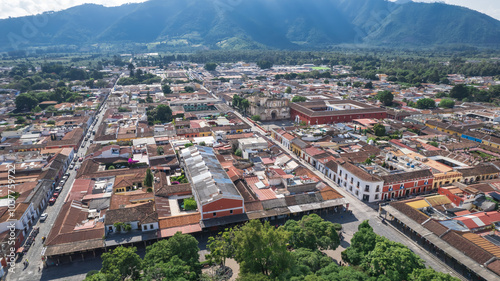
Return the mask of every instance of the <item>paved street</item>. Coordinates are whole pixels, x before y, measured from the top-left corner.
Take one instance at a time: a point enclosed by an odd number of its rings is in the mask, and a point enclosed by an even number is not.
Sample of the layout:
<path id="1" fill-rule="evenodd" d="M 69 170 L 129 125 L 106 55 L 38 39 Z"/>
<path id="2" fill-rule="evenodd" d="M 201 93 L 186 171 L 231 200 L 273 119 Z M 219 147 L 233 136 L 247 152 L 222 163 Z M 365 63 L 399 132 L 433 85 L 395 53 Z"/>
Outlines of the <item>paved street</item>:
<path id="1" fill-rule="evenodd" d="M 450 274 L 463 280 L 467 280 L 433 255 L 408 238 L 393 227 L 382 223 L 378 216 L 378 212 L 371 207 L 360 201 L 317 170 L 311 165 L 304 161 L 300 161 L 297 156 L 285 148 L 282 144 L 271 138 L 267 138 L 271 141 L 279 146 L 285 151 L 289 152 L 289 155 L 302 164 L 306 166 L 324 181 L 336 189 L 339 193 L 343 195 L 349 203 L 349 208 L 353 214 L 338 214 L 326 217 L 329 221 L 341 223 L 346 233 L 351 236 L 357 231 L 357 227 L 363 220 L 368 220 L 376 233 L 396 242 L 402 243 L 408 247 L 415 253 L 419 255 L 426 263 L 426 265 L 438 271 Z M 253 131 L 258 132 L 263 135 L 267 133 L 256 127 L 238 112 L 234 111 L 234 113 L 251 126 Z"/>
<path id="2" fill-rule="evenodd" d="M 89 272 L 85 269 L 88 265 L 76 267 L 73 265 L 66 265 L 63 267 L 50 267 L 47 269 L 41 269 L 43 266 L 41 258 L 44 249 L 42 241 L 42 237 L 47 237 L 64 203 L 65 199 L 68 195 L 75 179 L 77 173 L 76 169 L 70 170 L 69 167 L 67 171 L 70 175 L 54 205 L 46 207 L 45 212 L 49 214 L 45 222 L 38 221 L 35 226 L 39 227 L 40 231 L 26 255 L 23 257 L 22 261 L 29 260 L 29 265 L 25 269 L 22 262 L 17 263 L 16 266 L 15 273 L 11 273 L 7 275 L 7 280 L 31 281 L 32 280 L 53 280 L 53 278 L 46 278 L 47 272 L 57 271 L 57 275 L 60 276 L 66 272 L 69 275 L 73 275 L 77 272 L 82 271 Z M 84 142 L 85 146 L 80 148 L 75 154 L 76 159 L 81 156 L 84 156 L 90 144 L 90 141 L 95 137 L 91 133 L 93 128 L 97 129 L 103 119 L 103 114 L 99 114 L 96 126 L 90 128 L 86 134 L 91 134 L 89 141 Z M 80 166 L 81 162 L 72 162 L 75 163 L 75 168 Z M 82 278 L 72 280 L 82 280 Z M 100 267 L 100 260 L 99 262 L 99 269 Z M 64 280 L 68 280 L 66 277 Z"/>

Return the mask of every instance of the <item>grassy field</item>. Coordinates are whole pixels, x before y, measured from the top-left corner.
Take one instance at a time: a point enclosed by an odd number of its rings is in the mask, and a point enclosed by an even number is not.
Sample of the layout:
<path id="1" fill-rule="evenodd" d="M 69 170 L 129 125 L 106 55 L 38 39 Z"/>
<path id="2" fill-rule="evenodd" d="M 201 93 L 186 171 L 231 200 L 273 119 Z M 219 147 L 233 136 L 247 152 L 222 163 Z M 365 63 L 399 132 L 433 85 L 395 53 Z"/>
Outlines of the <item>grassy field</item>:
<path id="1" fill-rule="evenodd" d="M 313 70 L 330 70 L 330 68 L 326 67 L 312 67 Z"/>

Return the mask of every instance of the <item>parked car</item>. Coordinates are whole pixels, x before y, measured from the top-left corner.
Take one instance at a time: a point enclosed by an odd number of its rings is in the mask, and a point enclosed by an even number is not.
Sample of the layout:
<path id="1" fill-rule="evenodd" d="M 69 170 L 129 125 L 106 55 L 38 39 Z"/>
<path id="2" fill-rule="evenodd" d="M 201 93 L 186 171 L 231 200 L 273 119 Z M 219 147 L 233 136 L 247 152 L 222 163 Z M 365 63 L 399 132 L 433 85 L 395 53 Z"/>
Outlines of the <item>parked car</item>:
<path id="1" fill-rule="evenodd" d="M 53 197 L 49 199 L 49 204 L 52 205 L 56 202 L 56 198 L 54 197 Z"/>
<path id="2" fill-rule="evenodd" d="M 93 140 L 88 141 L 90 142 L 91 145 L 93 142 Z"/>
<path id="3" fill-rule="evenodd" d="M 43 213 L 40 217 L 40 222 L 44 222 L 47 218 L 48 217 L 48 213 Z"/>
<path id="4" fill-rule="evenodd" d="M 54 198 L 58 198 L 59 194 L 59 192 L 54 192 L 53 195 Z"/>
<path id="5" fill-rule="evenodd" d="M 63 186 L 65 184 L 65 180 L 61 180 L 59 183 L 59 186 Z"/>
<path id="6" fill-rule="evenodd" d="M 62 191 L 63 187 L 64 186 L 58 186 L 55 190 L 55 192 L 60 193 Z"/>
<path id="7" fill-rule="evenodd" d="M 69 177 L 70 175 L 70 173 L 68 172 L 64 174 L 65 177 Z"/>
<path id="8" fill-rule="evenodd" d="M 69 167 L 70 170 L 73 170 L 75 166 L 74 164 L 71 164 Z"/>
<path id="9" fill-rule="evenodd" d="M 78 171 L 80 167 L 81 166 L 77 166 L 75 169 L 75 171 Z"/>
<path id="10" fill-rule="evenodd" d="M 81 157 L 77 160 L 80 162 L 84 161 L 83 160 L 83 158 Z"/>

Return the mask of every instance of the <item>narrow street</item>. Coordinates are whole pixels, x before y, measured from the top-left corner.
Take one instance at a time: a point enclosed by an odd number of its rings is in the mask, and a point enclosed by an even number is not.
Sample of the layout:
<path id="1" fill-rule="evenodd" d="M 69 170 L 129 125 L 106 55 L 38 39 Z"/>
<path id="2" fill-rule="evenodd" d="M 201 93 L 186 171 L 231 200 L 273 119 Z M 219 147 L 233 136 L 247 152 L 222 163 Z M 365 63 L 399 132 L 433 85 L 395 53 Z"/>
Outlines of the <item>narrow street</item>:
<path id="1" fill-rule="evenodd" d="M 75 169 L 72 170 L 68 168 L 67 172 L 69 176 L 62 189 L 59 196 L 53 205 L 48 205 L 44 212 L 48 214 L 47 218 L 43 223 L 38 220 L 35 226 L 40 228 L 40 230 L 28 252 L 19 263 L 16 264 L 15 272 L 7 274 L 7 280 L 17 280 L 21 281 L 26 280 L 51 280 L 51 278 L 43 278 L 43 274 L 46 269 L 43 269 L 43 263 L 41 258 L 45 249 L 42 242 L 42 237 L 47 237 L 71 189 L 77 173 L 76 168 L 82 164 L 79 162 L 71 162 L 75 164 Z M 84 148 L 80 147 L 74 156 L 77 160 L 80 156 L 85 156 L 87 150 L 90 145 L 90 141 L 95 137 L 91 134 L 92 126 L 86 133 L 91 135 L 88 141 L 85 141 Z M 97 129 L 103 120 L 103 114 L 99 114 L 95 117 L 99 119 L 93 128 Z M 28 260 L 29 264 L 25 269 L 22 262 Z M 54 188 L 58 186 L 57 182 Z M 54 267 L 50 269 L 55 269 Z"/>
<path id="2" fill-rule="evenodd" d="M 325 182 L 334 187 L 337 192 L 344 196 L 349 203 L 349 209 L 352 213 L 348 213 L 340 214 L 325 218 L 333 222 L 341 223 L 345 232 L 347 237 L 351 237 L 357 230 L 358 225 L 364 220 L 368 220 L 376 233 L 393 241 L 401 243 L 405 245 L 411 250 L 418 255 L 425 261 L 427 266 L 444 273 L 449 273 L 453 276 L 464 280 L 468 280 L 423 248 L 393 227 L 387 224 L 383 224 L 378 216 L 378 212 L 371 207 L 362 202 L 346 191 L 331 180 L 308 163 L 299 159 L 295 154 L 290 151 L 280 143 L 269 137 L 265 137 L 280 147 L 302 165 L 306 166 Z M 238 112 L 234 111 L 235 114 L 252 127 L 252 130 L 265 136 L 267 134 L 250 122 Z"/>

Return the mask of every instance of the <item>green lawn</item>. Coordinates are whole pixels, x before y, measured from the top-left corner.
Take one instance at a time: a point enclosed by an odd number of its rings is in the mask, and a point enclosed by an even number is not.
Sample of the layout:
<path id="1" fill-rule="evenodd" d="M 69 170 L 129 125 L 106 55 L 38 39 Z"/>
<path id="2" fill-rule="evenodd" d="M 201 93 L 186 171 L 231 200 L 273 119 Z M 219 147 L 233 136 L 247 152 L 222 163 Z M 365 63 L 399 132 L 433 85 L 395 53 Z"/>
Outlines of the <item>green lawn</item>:
<path id="1" fill-rule="evenodd" d="M 325 67 L 312 67 L 313 70 L 328 70 L 331 68 Z"/>

